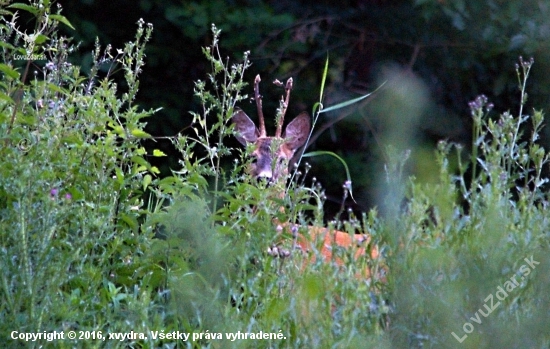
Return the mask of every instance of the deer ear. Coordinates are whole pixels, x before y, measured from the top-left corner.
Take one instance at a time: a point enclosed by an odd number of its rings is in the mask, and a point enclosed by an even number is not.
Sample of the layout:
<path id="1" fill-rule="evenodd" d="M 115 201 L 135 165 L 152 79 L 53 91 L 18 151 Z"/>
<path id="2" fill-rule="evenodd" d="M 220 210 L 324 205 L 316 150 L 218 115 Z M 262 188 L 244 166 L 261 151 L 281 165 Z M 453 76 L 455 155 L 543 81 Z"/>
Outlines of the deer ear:
<path id="1" fill-rule="evenodd" d="M 236 138 L 241 144 L 245 146 L 249 143 L 254 143 L 258 139 L 259 133 L 254 123 L 246 114 L 246 113 L 239 108 L 236 108 L 231 120 L 235 124 L 235 128 L 237 132 Z"/>
<path id="2" fill-rule="evenodd" d="M 288 124 L 282 137 L 285 139 L 285 144 L 293 151 L 303 146 L 307 139 L 308 135 L 310 131 L 310 118 L 306 111 L 300 114 Z"/>

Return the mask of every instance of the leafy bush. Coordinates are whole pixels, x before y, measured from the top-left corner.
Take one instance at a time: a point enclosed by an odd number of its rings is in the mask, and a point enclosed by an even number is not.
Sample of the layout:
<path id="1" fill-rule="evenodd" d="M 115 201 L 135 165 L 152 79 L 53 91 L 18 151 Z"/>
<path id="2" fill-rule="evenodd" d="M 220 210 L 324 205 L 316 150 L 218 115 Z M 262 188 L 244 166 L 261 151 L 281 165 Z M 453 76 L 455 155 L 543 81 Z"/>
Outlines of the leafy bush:
<path id="1" fill-rule="evenodd" d="M 144 49 L 153 29 L 139 20 L 136 37 L 115 55 L 96 44 L 93 69 L 87 78 L 66 60 L 74 48 L 69 39 L 57 36 L 58 23 L 71 24 L 59 13 L 53 14 L 45 1 L 44 6 L 16 4 L 1 10 L 7 15 L 15 9 L 33 14 L 37 24 L 31 35 L 20 30 L 16 14 L 1 23 L 0 149 L 3 165 L 0 169 L 0 265 L 0 342 L 12 347 L 15 343 L 37 346 L 180 347 L 457 347 L 457 343 L 470 347 L 548 347 L 548 265 L 548 230 L 546 181 L 541 172 L 548 162 L 548 153 L 536 143 L 543 121 L 543 112 L 491 115 L 487 97 L 480 97 L 470 104 L 474 122 L 472 155 L 465 155 L 460 145 L 441 142 L 436 157 L 439 170 L 437 180 L 428 184 L 401 177 L 406 155 L 392 157 L 386 178 L 395 191 L 408 193 L 404 210 L 393 197 L 388 199 L 389 216 L 380 218 L 375 211 L 334 224 L 336 229 L 368 232 L 383 258 L 354 260 L 348 251 L 336 248 L 332 251 L 345 265 L 310 259 L 292 250 L 292 237 L 278 231 L 273 221 L 302 223 L 301 227 L 323 223 L 323 188 L 307 175 L 307 169 L 290 183 L 283 198 L 278 195 L 283 188 L 253 182 L 244 174 L 249 150 L 231 149 L 225 139 L 235 133 L 229 121 L 235 106 L 246 101 L 244 73 L 250 64 L 247 52 L 241 64 L 230 64 L 219 55 L 219 31 L 213 26 L 213 44 L 203 51 L 213 70 L 205 81 L 196 81 L 195 92 L 203 111 L 193 114 L 193 135 L 170 138 L 180 155 L 179 167 L 168 177 L 158 178 L 149 158 L 165 156 L 160 150 L 147 151 L 140 141 L 153 138 L 144 131 L 145 119 L 155 111 L 142 111 L 133 102 L 139 86 L 138 76 L 144 66 Z M 12 339 L 13 332 L 82 331 L 93 339 L 26 342 Z M 526 83 L 533 62 L 520 60 L 517 70 L 523 107 Z M 274 333 L 284 339 L 255 340 L 225 337 L 237 333 Z M 274 246 L 291 251 L 287 258 L 274 258 L 265 251 Z M 127 84 L 121 88 L 110 80 L 119 67 Z M 365 268 L 384 270 L 369 279 L 355 277 Z M 187 340 L 166 336 L 175 331 L 192 336 Z M 124 340 L 106 339 L 117 332 L 127 335 Z M 30 67 L 37 56 L 46 60 Z M 233 165 L 228 160 L 240 153 Z"/>
<path id="2" fill-rule="evenodd" d="M 521 59 L 516 69 L 521 95 L 521 106 L 517 116 L 505 111 L 499 117 L 490 113 L 493 107 L 485 96 L 480 96 L 470 103 L 471 113 L 474 122 L 472 152 L 471 156 L 464 156 L 462 145 L 440 142 L 437 157 L 440 170 L 438 183 L 426 185 L 412 183 L 409 189 L 408 213 L 398 222 L 399 240 L 403 247 L 395 256 L 390 275 L 395 281 L 392 299 L 395 303 L 394 332 L 396 346 L 423 347 L 513 347 L 548 347 L 548 309 L 542 305 L 549 301 L 545 290 L 550 282 L 545 271 L 548 267 L 548 233 L 546 179 L 541 177 L 541 170 L 548 164 L 549 154 L 536 143 L 543 121 L 543 112 L 534 110 L 532 115 L 525 115 L 522 109 L 527 97 L 525 87 L 533 61 L 525 61 Z"/>
<path id="3" fill-rule="evenodd" d="M 1 341 L 12 343 L 10 331 L 28 332 L 108 329 L 124 331 L 143 328 L 151 295 L 137 287 L 145 276 L 138 273 L 142 267 L 141 256 L 150 248 L 152 233 L 141 221 L 145 211 L 142 196 L 157 169 L 148 165 L 146 151 L 140 144 L 140 139 L 148 136 L 143 130 L 145 118 L 153 111 L 142 111 L 133 103 L 138 87 L 138 76 L 144 64 L 144 45 L 150 38 L 152 28 L 140 21 L 135 39 L 113 56 L 109 47 L 103 50 L 97 45 L 92 73 L 87 78 L 80 75 L 79 68 L 67 62 L 68 55 L 75 49 L 69 38 L 57 36 L 57 25 L 69 22 L 58 13 L 53 15 L 45 4 L 14 4 L 2 10 L 5 14 L 0 27 L 2 42 L 0 129 L 2 167 L 0 177 L 0 226 L 2 246 L 1 259 Z M 17 12 L 7 16 L 15 9 L 28 12 L 35 17 L 36 27 L 30 35 L 18 28 Z M 110 73 L 105 67 L 122 69 L 127 84 L 122 91 L 110 81 Z M 76 342 L 61 344 L 72 347 Z"/>

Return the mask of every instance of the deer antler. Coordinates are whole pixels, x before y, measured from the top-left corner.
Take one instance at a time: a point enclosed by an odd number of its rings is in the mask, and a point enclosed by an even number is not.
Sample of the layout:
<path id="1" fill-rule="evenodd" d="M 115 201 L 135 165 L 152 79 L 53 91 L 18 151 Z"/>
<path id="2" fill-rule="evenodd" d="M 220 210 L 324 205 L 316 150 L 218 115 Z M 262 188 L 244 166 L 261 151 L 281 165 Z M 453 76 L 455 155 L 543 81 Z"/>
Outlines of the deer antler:
<path id="1" fill-rule="evenodd" d="M 286 97 L 282 102 L 282 108 L 280 120 L 278 120 L 277 125 L 275 136 L 276 137 L 281 137 L 283 122 L 284 124 L 284 119 L 289 103 L 290 93 L 293 87 L 293 81 L 292 77 L 288 79 L 285 87 L 285 91 Z M 277 80 L 273 83 L 277 85 L 283 85 Z"/>
<path id="2" fill-rule="evenodd" d="M 260 137 L 265 137 L 267 136 L 266 131 L 264 117 L 262 107 L 262 96 L 260 95 L 259 88 L 259 84 L 261 80 L 259 73 L 255 78 L 254 83 L 254 98 L 256 102 L 258 115 L 259 119 Z"/>

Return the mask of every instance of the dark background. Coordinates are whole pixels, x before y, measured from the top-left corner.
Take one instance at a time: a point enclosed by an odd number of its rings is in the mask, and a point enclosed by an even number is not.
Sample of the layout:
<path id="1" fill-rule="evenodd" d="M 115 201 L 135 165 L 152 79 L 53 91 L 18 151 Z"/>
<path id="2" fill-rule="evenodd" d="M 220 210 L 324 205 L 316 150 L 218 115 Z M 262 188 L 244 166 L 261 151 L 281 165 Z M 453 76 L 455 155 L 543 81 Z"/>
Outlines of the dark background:
<path id="1" fill-rule="evenodd" d="M 194 81 L 206 78 L 209 66 L 200 49 L 211 44 L 211 23 L 222 29 L 221 46 L 223 53 L 236 63 L 242 59 L 244 51 L 250 51 L 253 65 L 246 75 L 250 83 L 258 72 L 263 78 L 264 112 L 273 116 L 280 93 L 267 82 L 293 77 L 295 82 L 287 119 L 303 110 L 309 111 L 319 98 L 320 82 L 327 53 L 330 58 L 325 102 L 327 106 L 371 92 L 383 81 L 388 81 L 382 90 L 359 105 L 323 115 L 316 129 L 320 134 L 307 150 L 330 150 L 343 157 L 350 167 L 357 203 L 347 202 L 348 206 L 360 212 L 379 204 L 381 183 L 390 144 L 397 150 L 412 149 L 406 172 L 427 183 L 434 181 L 433 148 L 442 139 L 463 143 L 468 148 L 471 143 L 471 115 L 467 102 L 484 93 L 494 105 L 495 114 L 509 110 L 516 116 L 519 108 L 518 81 L 515 68 L 519 56 L 536 59 L 528 84 L 529 98 L 524 113 L 531 113 L 533 108 L 548 110 L 550 102 L 550 2 L 546 0 L 491 1 L 401 0 L 318 1 L 314 6 L 308 1 L 247 1 L 76 0 L 58 2 L 76 30 L 63 29 L 81 45 L 78 53 L 72 57 L 74 63 L 88 69 L 96 36 L 102 45 L 111 44 L 116 48 L 133 39 L 139 18 L 154 25 L 153 39 L 147 46 L 146 66 L 142 74 L 138 102 L 143 108 L 163 108 L 148 121 L 148 132 L 155 136 L 172 136 L 191 123 L 190 111 L 201 111 L 193 94 Z M 345 177 L 344 169 L 332 157 L 307 158 L 312 165 L 311 175 L 320 179 L 327 191 L 327 209 L 333 213 L 338 209 Z M 172 155 L 155 164 L 165 173 L 178 168 L 177 156 L 167 140 L 148 145 Z M 255 118 L 254 105 L 242 105 L 249 114 Z M 250 85 L 246 93 L 253 93 Z"/>

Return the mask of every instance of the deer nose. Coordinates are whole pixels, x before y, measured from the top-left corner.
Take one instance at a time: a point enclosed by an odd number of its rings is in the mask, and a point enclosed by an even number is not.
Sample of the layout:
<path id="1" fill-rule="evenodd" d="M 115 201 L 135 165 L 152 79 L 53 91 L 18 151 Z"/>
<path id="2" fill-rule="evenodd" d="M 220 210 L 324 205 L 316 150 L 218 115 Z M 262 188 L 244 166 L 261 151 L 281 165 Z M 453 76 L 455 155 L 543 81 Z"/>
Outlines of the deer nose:
<path id="1" fill-rule="evenodd" d="M 264 179 L 268 181 L 271 181 L 273 177 L 272 171 L 270 170 L 262 170 L 257 174 L 257 178 L 260 179 Z"/>

